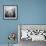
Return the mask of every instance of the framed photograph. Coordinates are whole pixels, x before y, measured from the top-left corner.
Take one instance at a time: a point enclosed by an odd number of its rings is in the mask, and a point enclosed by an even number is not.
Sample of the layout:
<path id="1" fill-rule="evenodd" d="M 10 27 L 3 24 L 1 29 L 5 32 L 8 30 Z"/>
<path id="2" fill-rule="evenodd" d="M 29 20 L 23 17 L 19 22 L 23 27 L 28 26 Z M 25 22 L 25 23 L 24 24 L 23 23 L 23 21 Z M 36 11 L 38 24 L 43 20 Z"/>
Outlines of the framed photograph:
<path id="1" fill-rule="evenodd" d="M 3 8 L 4 15 L 3 16 L 4 19 L 17 19 L 17 5 L 4 5 Z"/>

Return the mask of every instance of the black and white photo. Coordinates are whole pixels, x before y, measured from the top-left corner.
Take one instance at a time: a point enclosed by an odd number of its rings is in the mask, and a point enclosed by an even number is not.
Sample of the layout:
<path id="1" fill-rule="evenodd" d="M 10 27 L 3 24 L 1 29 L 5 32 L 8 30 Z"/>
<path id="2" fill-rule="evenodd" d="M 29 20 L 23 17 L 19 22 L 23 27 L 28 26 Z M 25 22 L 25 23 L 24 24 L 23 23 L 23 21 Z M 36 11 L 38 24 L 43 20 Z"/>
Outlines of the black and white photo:
<path id="1" fill-rule="evenodd" d="M 5 5 L 4 8 L 4 19 L 17 19 L 17 6 L 13 5 Z"/>

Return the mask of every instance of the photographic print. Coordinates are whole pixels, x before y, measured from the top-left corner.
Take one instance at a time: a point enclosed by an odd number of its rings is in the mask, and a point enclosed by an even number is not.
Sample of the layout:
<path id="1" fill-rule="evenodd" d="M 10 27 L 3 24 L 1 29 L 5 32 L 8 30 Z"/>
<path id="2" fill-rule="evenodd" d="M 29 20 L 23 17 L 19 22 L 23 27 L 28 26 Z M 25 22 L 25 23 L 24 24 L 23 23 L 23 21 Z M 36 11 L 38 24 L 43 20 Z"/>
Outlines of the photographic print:
<path id="1" fill-rule="evenodd" d="M 4 9 L 3 7 L 4 13 L 4 19 L 17 19 L 17 6 L 15 5 L 4 5 Z"/>

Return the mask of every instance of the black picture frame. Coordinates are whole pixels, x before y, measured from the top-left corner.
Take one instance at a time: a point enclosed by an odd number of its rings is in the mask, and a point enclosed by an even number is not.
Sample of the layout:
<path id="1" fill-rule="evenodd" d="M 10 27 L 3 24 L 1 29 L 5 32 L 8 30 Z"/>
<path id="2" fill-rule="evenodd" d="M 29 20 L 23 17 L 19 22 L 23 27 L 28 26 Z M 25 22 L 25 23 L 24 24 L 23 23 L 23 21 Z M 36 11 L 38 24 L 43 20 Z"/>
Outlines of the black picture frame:
<path id="1" fill-rule="evenodd" d="M 8 20 L 14 20 L 18 19 L 18 5 L 3 5 L 3 19 Z"/>

